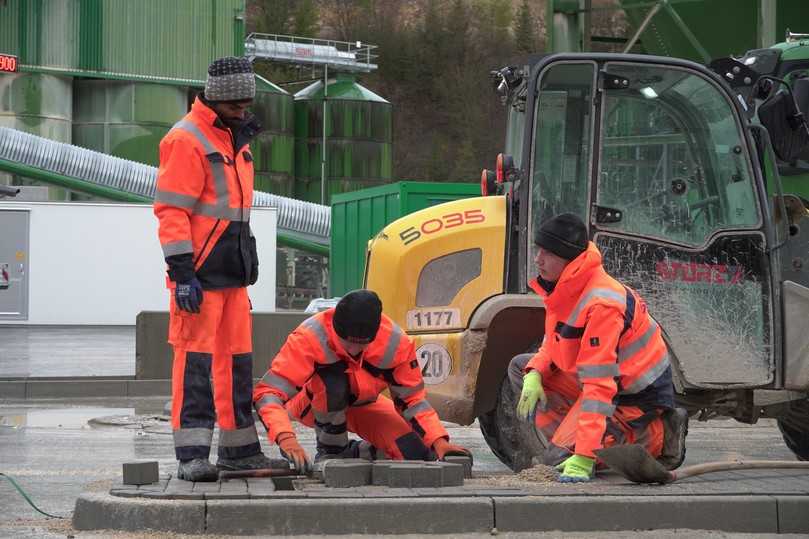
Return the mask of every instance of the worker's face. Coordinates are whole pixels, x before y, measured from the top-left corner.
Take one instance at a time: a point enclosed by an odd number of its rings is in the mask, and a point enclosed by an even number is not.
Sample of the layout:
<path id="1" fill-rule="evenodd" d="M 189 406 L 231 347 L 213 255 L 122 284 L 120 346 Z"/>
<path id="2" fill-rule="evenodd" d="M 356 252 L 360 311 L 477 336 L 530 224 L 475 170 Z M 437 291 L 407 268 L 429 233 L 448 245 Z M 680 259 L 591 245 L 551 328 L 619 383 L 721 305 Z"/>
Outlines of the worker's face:
<path id="1" fill-rule="evenodd" d="M 339 343 L 345 352 L 354 359 L 358 359 L 362 354 L 367 347 L 368 347 L 369 343 L 357 343 L 346 340 L 338 336 Z"/>
<path id="2" fill-rule="evenodd" d="M 558 280 L 562 272 L 570 260 L 561 257 L 541 247 L 537 247 L 537 253 L 535 258 L 535 262 L 540 276 L 543 280 L 554 282 Z"/>
<path id="3" fill-rule="evenodd" d="M 242 100 L 244 101 L 230 102 L 216 102 L 211 105 L 213 109 L 224 122 L 239 122 L 244 120 L 249 108 L 253 102 L 252 100 Z"/>

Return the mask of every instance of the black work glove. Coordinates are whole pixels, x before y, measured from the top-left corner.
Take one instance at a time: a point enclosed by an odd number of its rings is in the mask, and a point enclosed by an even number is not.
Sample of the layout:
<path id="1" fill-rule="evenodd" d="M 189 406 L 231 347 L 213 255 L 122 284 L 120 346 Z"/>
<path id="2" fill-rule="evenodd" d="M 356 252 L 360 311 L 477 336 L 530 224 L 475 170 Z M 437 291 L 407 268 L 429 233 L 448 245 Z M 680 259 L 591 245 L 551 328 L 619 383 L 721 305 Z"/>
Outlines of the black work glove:
<path id="1" fill-rule="evenodd" d="M 190 281 L 176 284 L 175 293 L 175 302 L 180 309 L 192 313 L 199 313 L 201 304 L 203 303 L 203 288 L 195 276 Z"/>

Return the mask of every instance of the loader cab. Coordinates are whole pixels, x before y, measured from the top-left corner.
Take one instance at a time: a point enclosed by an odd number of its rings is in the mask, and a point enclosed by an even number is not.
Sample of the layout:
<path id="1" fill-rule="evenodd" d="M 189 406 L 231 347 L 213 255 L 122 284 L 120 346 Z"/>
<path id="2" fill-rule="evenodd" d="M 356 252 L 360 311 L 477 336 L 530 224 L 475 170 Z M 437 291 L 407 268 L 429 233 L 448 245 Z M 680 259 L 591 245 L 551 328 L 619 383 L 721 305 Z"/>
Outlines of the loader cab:
<path id="1" fill-rule="evenodd" d="M 667 58 L 626 55 L 567 55 L 548 56 L 534 68 L 529 81 L 523 152 L 523 178 L 519 191 L 520 213 L 520 272 L 509 275 L 510 286 L 525 291 L 525 282 L 536 275 L 532 236 L 543 221 L 564 211 L 578 214 L 588 224 L 591 238 L 601 250 L 607 271 L 640 292 L 664 329 L 675 360 L 675 377 L 680 388 L 759 387 L 781 383 L 775 357 L 782 338 L 773 330 L 780 318 L 772 277 L 778 270 L 770 249 L 782 240 L 784 227 L 774 226 L 758 153 L 742 105 L 718 76 L 699 64 Z"/>

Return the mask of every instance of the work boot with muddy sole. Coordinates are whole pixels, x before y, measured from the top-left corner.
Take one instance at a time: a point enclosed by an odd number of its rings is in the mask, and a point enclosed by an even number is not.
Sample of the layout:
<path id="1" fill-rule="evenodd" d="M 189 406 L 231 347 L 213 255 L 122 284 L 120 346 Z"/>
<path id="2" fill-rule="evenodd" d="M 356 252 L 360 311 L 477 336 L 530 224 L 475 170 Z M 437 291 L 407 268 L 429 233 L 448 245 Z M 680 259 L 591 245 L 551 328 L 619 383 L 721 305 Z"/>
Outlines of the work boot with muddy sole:
<path id="1" fill-rule="evenodd" d="M 258 453 L 247 457 L 229 459 L 220 457 L 217 461 L 216 467 L 220 470 L 234 471 L 239 470 L 270 469 L 268 468 L 279 469 L 289 469 L 289 462 L 285 459 L 270 459 L 262 453 Z"/>
<path id="2" fill-rule="evenodd" d="M 665 411 L 661 418 L 663 422 L 664 430 L 664 435 L 663 448 L 661 454 L 657 459 L 667 470 L 675 470 L 682 464 L 685 458 L 686 448 L 685 442 L 688 431 L 688 415 L 685 409 L 679 408 L 676 408 Z"/>
<path id="3" fill-rule="evenodd" d="M 219 472 L 217 467 L 210 463 L 208 459 L 198 458 L 185 461 L 180 461 L 178 465 L 177 478 L 188 481 L 203 482 L 213 482 L 218 480 Z"/>

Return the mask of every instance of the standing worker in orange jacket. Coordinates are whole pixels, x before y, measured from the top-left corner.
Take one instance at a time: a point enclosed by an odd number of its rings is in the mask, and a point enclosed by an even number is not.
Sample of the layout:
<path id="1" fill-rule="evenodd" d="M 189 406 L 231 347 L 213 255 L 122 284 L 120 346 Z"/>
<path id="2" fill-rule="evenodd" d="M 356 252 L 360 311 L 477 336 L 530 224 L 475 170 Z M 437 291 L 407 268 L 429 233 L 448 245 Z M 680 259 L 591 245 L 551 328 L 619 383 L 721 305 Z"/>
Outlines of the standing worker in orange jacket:
<path id="1" fill-rule="evenodd" d="M 382 312 L 382 305 L 377 295 L 370 290 L 355 290 L 343 297 L 335 307 L 310 317 L 293 331 L 254 390 L 255 407 L 267 429 L 270 441 L 278 444 L 283 454 L 301 470 L 307 466 L 310 459 L 298 442 L 290 421 L 289 415 L 316 430 L 317 448 L 316 461 L 331 458 L 376 458 L 377 449 L 383 451 L 388 458 L 426 460 L 435 455 L 440 459 L 449 454 L 470 455 L 465 448 L 452 444 L 435 411 L 426 399 L 423 380 L 412 342 L 406 334 Z M 349 442 L 348 431 L 357 433 L 367 443 Z M 393 400 L 379 394 L 388 388 Z"/>
<path id="2" fill-rule="evenodd" d="M 168 267 L 168 285 L 172 292 L 170 303 L 169 341 L 174 347 L 172 382 L 172 423 L 179 478 L 194 481 L 216 481 L 219 469 L 269 468 L 271 462 L 261 452 L 252 414 L 252 349 L 250 303 L 246 287 L 256 282 L 258 271 L 256 244 L 249 225 L 253 194 L 253 162 L 248 143 L 261 129 L 247 109 L 255 97 L 255 78 L 249 59 L 226 56 L 210 64 L 204 93 L 198 96 L 188 114 L 169 131 L 160 144 L 160 158 L 154 212 L 159 220 L 159 238 Z M 217 467 L 208 461 L 216 418 L 220 429 Z"/>
<path id="3" fill-rule="evenodd" d="M 589 481 L 593 475 L 595 462 L 594 450 L 614 444 L 637 443 L 645 446 L 650 453 L 671 469 L 678 467 L 684 458 L 687 415 L 683 409 L 674 409 L 672 374 L 666 345 L 660 328 L 648 312 L 644 302 L 636 292 L 623 285 L 605 272 L 598 247 L 587 240 L 586 225 L 574 214 L 562 214 L 543 223 L 535 236 L 539 277 L 530 285 L 544 300 L 546 310 L 544 338 L 537 354 L 516 355 L 509 367 L 510 380 L 522 390 L 516 413 L 522 419 L 533 418 L 537 429 L 550 441 L 544 463 L 558 465 L 561 482 Z M 543 405 L 535 411 L 538 400 Z"/>

